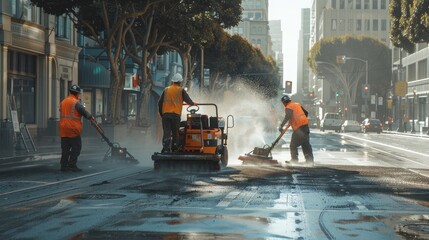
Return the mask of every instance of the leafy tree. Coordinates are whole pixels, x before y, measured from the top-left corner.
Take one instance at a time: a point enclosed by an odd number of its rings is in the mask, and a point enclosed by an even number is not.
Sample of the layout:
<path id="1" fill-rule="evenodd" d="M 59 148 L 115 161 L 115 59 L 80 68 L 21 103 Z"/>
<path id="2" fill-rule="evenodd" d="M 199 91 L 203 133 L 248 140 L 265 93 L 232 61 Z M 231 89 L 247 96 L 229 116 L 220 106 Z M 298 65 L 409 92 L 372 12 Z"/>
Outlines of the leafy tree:
<path id="1" fill-rule="evenodd" d="M 394 46 L 404 49 L 409 52 L 414 52 L 414 44 L 421 42 L 429 42 L 429 0 L 391 0 L 389 4 L 389 11 L 391 18 L 391 28 L 390 35 Z"/>
<path id="2" fill-rule="evenodd" d="M 337 64 L 337 56 L 343 56 L 360 59 L 368 62 L 368 83 L 370 84 L 372 93 L 378 93 L 379 96 L 386 96 L 390 86 L 391 73 L 390 69 L 391 65 L 390 50 L 386 45 L 376 39 L 365 36 L 345 35 L 334 37 L 323 39 L 315 43 L 311 49 L 307 61 L 310 67 L 315 74 L 322 75 L 329 81 L 333 91 L 339 90 L 343 92 L 344 99 L 346 106 L 356 105 L 362 84 L 365 84 L 366 70 L 365 63 L 359 60 L 348 60 L 342 64 Z"/>
<path id="3" fill-rule="evenodd" d="M 161 54 L 167 51 L 177 51 L 181 56 L 184 68 L 184 75 L 185 83 L 191 77 L 196 65 L 194 63 L 201 47 L 213 41 L 214 30 L 218 28 L 227 27 L 238 24 L 241 14 L 240 0 L 228 1 L 205 1 L 203 2 L 195 0 L 169 0 L 171 1 L 160 2 L 152 6 L 151 14 L 144 15 L 135 20 L 132 26 L 127 34 L 128 38 L 125 44 L 127 53 L 132 57 L 135 62 L 139 64 L 143 72 L 142 89 L 144 91 L 138 108 L 142 114 L 142 124 L 148 123 L 148 119 L 149 99 L 152 87 L 152 82 L 146 70 L 147 62 L 156 54 Z"/>
<path id="4" fill-rule="evenodd" d="M 105 52 L 110 63 L 111 73 L 111 96 L 109 99 L 109 116 L 115 124 L 120 121 L 121 103 L 121 99 L 125 78 L 125 63 L 128 56 L 124 54 L 123 41 L 125 34 L 129 29 L 128 27 L 136 18 L 151 13 L 147 11 L 155 4 L 163 0 L 149 0 L 145 1 L 133 0 L 101 0 L 97 1 L 77 0 L 69 1 L 47 0 L 29 0 L 35 5 L 42 8 L 46 13 L 58 16 L 63 14 L 68 15 L 73 22 L 78 31 L 96 42 Z"/>
<path id="5" fill-rule="evenodd" d="M 239 79 L 261 92 L 267 97 L 273 97 L 277 92 L 278 83 L 277 76 L 278 70 L 273 59 L 265 57 L 260 48 L 254 46 L 246 39 L 238 35 L 228 36 L 230 34 L 219 32 L 214 43 L 207 47 L 207 59 L 212 70 L 212 75 L 215 74 L 221 76 L 225 79 L 227 75 L 231 76 L 231 83 L 226 81 L 223 85 L 227 88 Z M 215 90 L 214 80 L 219 81 L 221 80 L 218 78 L 213 78 L 211 84 L 211 91 Z"/>

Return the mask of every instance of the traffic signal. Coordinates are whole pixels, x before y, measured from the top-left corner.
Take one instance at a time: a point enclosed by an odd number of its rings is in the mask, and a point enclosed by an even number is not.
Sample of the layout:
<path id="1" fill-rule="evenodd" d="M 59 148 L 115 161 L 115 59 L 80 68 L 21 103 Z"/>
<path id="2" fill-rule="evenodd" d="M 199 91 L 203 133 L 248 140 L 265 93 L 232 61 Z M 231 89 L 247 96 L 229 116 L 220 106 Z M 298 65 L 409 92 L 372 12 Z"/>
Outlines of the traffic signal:
<path id="1" fill-rule="evenodd" d="M 346 60 L 346 56 L 342 55 L 338 56 L 336 56 L 336 60 L 337 64 L 344 64 Z"/>
<path id="2" fill-rule="evenodd" d="M 370 85 L 368 84 L 363 84 L 362 87 L 362 98 L 370 98 Z"/>
<path id="3" fill-rule="evenodd" d="M 285 81 L 285 93 L 291 94 L 292 92 L 292 81 Z"/>

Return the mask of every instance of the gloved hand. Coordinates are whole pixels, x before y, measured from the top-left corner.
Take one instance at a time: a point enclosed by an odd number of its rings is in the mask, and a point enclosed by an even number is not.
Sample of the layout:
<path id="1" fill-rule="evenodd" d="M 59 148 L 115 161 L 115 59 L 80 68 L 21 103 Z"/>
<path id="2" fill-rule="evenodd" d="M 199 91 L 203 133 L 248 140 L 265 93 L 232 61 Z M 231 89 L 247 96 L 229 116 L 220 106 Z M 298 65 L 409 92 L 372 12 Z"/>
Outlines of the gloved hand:
<path id="1" fill-rule="evenodd" d="M 281 124 L 278 129 L 280 133 L 281 132 L 283 131 L 283 126 Z"/>

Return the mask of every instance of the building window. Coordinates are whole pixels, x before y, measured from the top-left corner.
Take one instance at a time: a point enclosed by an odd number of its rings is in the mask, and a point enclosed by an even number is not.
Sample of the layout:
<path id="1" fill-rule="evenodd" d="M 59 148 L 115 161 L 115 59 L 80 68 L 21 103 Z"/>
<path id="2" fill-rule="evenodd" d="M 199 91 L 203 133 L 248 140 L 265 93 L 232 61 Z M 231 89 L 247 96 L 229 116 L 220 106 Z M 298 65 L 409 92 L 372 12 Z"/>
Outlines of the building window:
<path id="1" fill-rule="evenodd" d="M 381 31 L 386 31 L 387 29 L 387 20 L 386 19 L 382 19 L 381 22 Z"/>
<path id="2" fill-rule="evenodd" d="M 166 62 L 165 55 L 157 55 L 156 61 L 157 65 L 157 69 L 160 70 L 167 70 L 166 67 Z"/>
<path id="3" fill-rule="evenodd" d="M 378 19 L 373 19 L 373 31 L 378 31 Z"/>
<path id="4" fill-rule="evenodd" d="M 55 31 L 56 29 L 56 36 L 60 38 L 64 38 L 69 39 L 70 37 L 70 21 L 68 17 L 63 15 L 57 17 L 57 25 Z"/>
<path id="5" fill-rule="evenodd" d="M 413 81 L 417 80 L 416 79 L 416 63 L 414 63 L 408 66 L 408 82 Z"/>
<path id="6" fill-rule="evenodd" d="M 253 19 L 254 17 L 254 13 L 252 12 L 248 12 L 248 19 Z"/>
<path id="7" fill-rule="evenodd" d="M 331 0 L 331 8 L 336 9 L 336 0 Z"/>
<path id="8" fill-rule="evenodd" d="M 386 9 L 386 0 L 381 0 L 380 9 Z"/>
<path id="9" fill-rule="evenodd" d="M 261 20 L 262 18 L 262 13 L 260 12 L 255 12 L 255 20 Z"/>
<path id="10" fill-rule="evenodd" d="M 370 0 L 364 0 L 364 9 L 369 9 L 370 5 L 370 1 L 369 3 Z"/>
<path id="11" fill-rule="evenodd" d="M 362 20 L 361 19 L 357 19 L 356 22 L 356 31 L 361 31 L 362 29 L 362 25 L 361 27 L 362 23 Z"/>
<path id="12" fill-rule="evenodd" d="M 344 9 L 345 7 L 345 0 L 340 0 L 340 9 Z"/>
<path id="13" fill-rule="evenodd" d="M 379 9 L 378 8 L 378 0 L 371 0 L 373 1 L 372 4 L 372 8 L 375 10 Z"/>
<path id="14" fill-rule="evenodd" d="M 354 20 L 353 19 L 349 19 L 348 22 L 348 31 L 353 31 L 353 24 Z"/>
<path id="15" fill-rule="evenodd" d="M 337 20 L 335 19 L 331 19 L 331 30 L 335 31 L 336 29 L 337 31 Z"/>
<path id="16" fill-rule="evenodd" d="M 356 0 L 356 9 L 361 9 L 361 0 Z"/>
<path id="17" fill-rule="evenodd" d="M 423 60 L 418 62 L 418 79 L 424 79 L 428 77 L 427 72 L 427 59 L 425 59 Z"/>
<path id="18" fill-rule="evenodd" d="M 364 21 L 365 27 L 365 31 L 370 31 L 370 20 L 369 19 L 365 19 L 365 23 Z"/>
<path id="19" fill-rule="evenodd" d="M 14 97 L 19 119 L 20 122 L 29 123 L 35 123 L 36 116 L 35 112 L 36 112 L 35 104 L 36 100 L 35 95 L 36 91 L 35 91 L 37 71 L 36 64 L 37 66 L 37 57 L 32 55 L 27 54 L 14 51 L 8 51 L 9 66 L 8 64 L 9 76 L 8 87 L 7 87 L 9 94 L 13 94 Z M 13 88 L 11 93 L 10 91 L 12 85 L 13 80 Z"/>
<path id="20" fill-rule="evenodd" d="M 340 19 L 339 22 L 339 30 L 341 31 L 345 31 L 345 20 L 344 19 Z"/>
<path id="21" fill-rule="evenodd" d="M 353 0 L 348 0 L 348 7 L 349 9 L 353 9 Z"/>

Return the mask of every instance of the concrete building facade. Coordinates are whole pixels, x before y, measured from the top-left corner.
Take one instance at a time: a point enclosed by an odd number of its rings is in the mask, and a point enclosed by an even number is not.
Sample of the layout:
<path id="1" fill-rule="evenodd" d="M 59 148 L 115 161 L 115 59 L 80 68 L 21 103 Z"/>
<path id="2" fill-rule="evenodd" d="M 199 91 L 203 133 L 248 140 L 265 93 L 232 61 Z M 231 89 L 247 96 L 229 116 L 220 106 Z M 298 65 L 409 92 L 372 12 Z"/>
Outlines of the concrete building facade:
<path id="1" fill-rule="evenodd" d="M 324 38 L 349 34 L 370 36 L 376 38 L 390 47 L 390 18 L 388 10 L 389 0 L 314 0 L 312 4 L 311 13 L 310 40 L 310 48 L 315 42 Z M 318 107 L 319 117 L 323 116 L 326 111 L 338 112 L 335 99 L 335 92 L 332 91 L 329 81 L 310 74 L 310 81 L 315 92 L 316 97 L 314 103 Z M 362 116 L 354 116 L 359 119 Z"/>
<path id="2" fill-rule="evenodd" d="M 269 21 L 269 33 L 271 37 L 272 45 L 272 54 L 273 58 L 276 62 L 279 69 L 278 76 L 280 83 L 283 83 L 283 45 L 282 43 L 283 39 L 282 35 L 283 33 L 281 27 L 281 20 L 271 20 L 273 21 Z"/>
<path id="3" fill-rule="evenodd" d="M 48 118 L 59 118 L 59 103 L 68 93 L 68 89 L 71 84 L 77 83 L 78 67 L 78 58 L 80 49 L 76 44 L 76 36 L 72 22 L 67 17 L 61 16 L 57 17 L 45 14 L 38 8 L 32 5 L 26 0 L 0 1 L 0 113 L 0 119 L 6 119 L 11 120 L 10 107 L 17 110 L 18 121 L 26 124 L 32 133 L 37 134 L 39 129 L 47 128 Z"/>
<path id="4" fill-rule="evenodd" d="M 270 55 L 272 53 L 271 46 L 272 46 L 271 39 L 269 34 L 268 13 L 268 0 L 243 0 L 242 3 L 243 10 L 242 15 L 242 19 L 238 26 L 228 29 L 227 32 L 231 34 L 238 34 L 247 39 L 254 45 L 259 47 L 266 56 Z"/>

